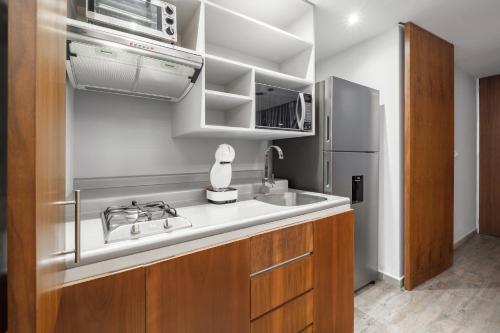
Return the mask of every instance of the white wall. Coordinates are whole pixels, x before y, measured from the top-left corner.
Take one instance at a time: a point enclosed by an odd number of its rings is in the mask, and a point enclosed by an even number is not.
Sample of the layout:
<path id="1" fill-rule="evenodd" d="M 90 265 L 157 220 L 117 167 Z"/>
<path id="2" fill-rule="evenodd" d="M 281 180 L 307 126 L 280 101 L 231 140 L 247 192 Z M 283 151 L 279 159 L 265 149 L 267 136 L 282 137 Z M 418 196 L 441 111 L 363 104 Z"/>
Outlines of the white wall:
<path id="1" fill-rule="evenodd" d="M 380 90 L 381 103 L 385 109 L 382 115 L 381 124 L 380 179 L 379 234 L 379 271 L 394 278 L 400 278 L 403 274 L 402 236 L 403 230 L 403 199 L 402 194 L 403 180 L 403 149 L 402 84 L 402 45 L 401 41 L 402 35 L 401 29 L 397 27 L 385 33 L 317 63 L 316 71 L 317 81 L 332 75 Z"/>
<path id="2" fill-rule="evenodd" d="M 380 166 L 380 196 L 379 217 L 380 221 L 379 238 L 379 270 L 383 273 L 396 278 L 402 278 L 404 273 L 403 262 L 404 255 L 403 232 L 404 219 L 403 214 L 403 140 L 404 136 L 403 125 L 403 93 L 402 89 L 403 77 L 403 37 L 401 28 L 396 28 L 322 61 L 317 64 L 317 79 L 321 80 L 333 75 L 380 90 L 381 104 L 385 106 L 385 111 L 382 117 Z M 476 79 L 456 67 L 455 72 L 455 151 L 459 154 L 455 157 L 454 218 L 454 242 L 459 241 L 476 229 L 476 196 L 477 148 Z"/>
<path id="3" fill-rule="evenodd" d="M 455 185 L 454 192 L 454 241 L 457 242 L 469 234 L 476 229 L 476 175 L 477 141 L 476 86 L 476 79 L 463 71 L 456 67 L 455 72 L 455 155 L 454 183 Z"/>
<path id="4" fill-rule="evenodd" d="M 84 178 L 147 175 L 208 172 L 214 161 L 214 152 L 220 143 L 229 143 L 235 148 L 236 156 L 232 170 L 264 170 L 264 153 L 267 141 L 255 141 L 212 139 L 176 139 L 171 137 L 171 120 L 173 110 L 168 102 L 75 90 L 74 100 L 73 166 L 73 174 L 75 178 Z"/>

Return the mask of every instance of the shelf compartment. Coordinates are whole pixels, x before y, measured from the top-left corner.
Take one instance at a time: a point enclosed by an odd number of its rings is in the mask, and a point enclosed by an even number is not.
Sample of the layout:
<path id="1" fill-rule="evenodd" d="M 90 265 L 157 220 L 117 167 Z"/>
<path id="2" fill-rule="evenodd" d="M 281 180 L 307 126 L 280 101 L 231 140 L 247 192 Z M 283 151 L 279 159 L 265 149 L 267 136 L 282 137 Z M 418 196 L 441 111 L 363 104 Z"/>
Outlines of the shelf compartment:
<path id="1" fill-rule="evenodd" d="M 206 108 L 210 110 L 216 110 L 223 111 L 232 110 L 242 105 L 253 101 L 251 97 L 210 90 L 206 90 L 205 93 L 206 104 Z"/>
<path id="2" fill-rule="evenodd" d="M 232 0 L 210 0 L 211 2 L 234 11 L 289 32 L 293 31 L 296 25 L 305 16 L 312 14 L 314 7 L 310 4 L 302 0 L 275 0 L 271 1 L 267 0 L 238 1 Z M 301 26 L 303 31 L 308 32 L 313 32 L 313 17 L 305 17 L 309 19 L 308 30 Z"/>
<path id="3" fill-rule="evenodd" d="M 313 43 L 288 32 L 209 2 L 205 2 L 206 26 L 206 52 L 221 55 L 234 60 L 239 60 L 246 63 L 290 74 L 295 73 L 303 77 L 307 76 L 313 54 Z"/>
<path id="4" fill-rule="evenodd" d="M 275 71 L 256 66 L 248 65 L 234 60 L 228 59 L 212 54 L 206 54 L 206 63 L 212 62 L 216 62 L 223 66 L 239 68 L 241 71 L 253 69 L 255 72 L 255 82 L 296 90 L 303 90 L 303 88 L 313 86 L 315 81 L 291 75 L 282 73 Z M 207 64 L 206 69 L 208 70 L 209 66 Z"/>
<path id="5" fill-rule="evenodd" d="M 306 88 L 314 85 L 313 81 L 289 75 L 265 69 L 259 68 L 255 68 L 255 82 L 288 89 L 297 90 L 303 90 Z"/>
<path id="6" fill-rule="evenodd" d="M 299 132 L 279 130 L 271 130 L 261 129 L 245 128 L 216 125 L 206 125 L 196 130 L 180 134 L 175 137 L 182 137 L 187 138 L 191 137 L 198 138 L 233 138 L 238 139 L 261 140 L 273 140 L 291 138 L 312 136 L 314 134 L 310 132 Z"/>
<path id="7" fill-rule="evenodd" d="M 205 124 L 210 125 L 234 127 L 249 128 L 252 126 L 253 116 L 253 99 L 247 96 L 243 96 L 208 90 L 205 93 Z"/>
<path id="8" fill-rule="evenodd" d="M 220 58 L 214 57 L 206 56 L 205 65 L 206 89 L 235 94 L 246 96 L 251 96 L 253 89 L 253 79 L 252 70 L 250 67 L 226 61 Z"/>

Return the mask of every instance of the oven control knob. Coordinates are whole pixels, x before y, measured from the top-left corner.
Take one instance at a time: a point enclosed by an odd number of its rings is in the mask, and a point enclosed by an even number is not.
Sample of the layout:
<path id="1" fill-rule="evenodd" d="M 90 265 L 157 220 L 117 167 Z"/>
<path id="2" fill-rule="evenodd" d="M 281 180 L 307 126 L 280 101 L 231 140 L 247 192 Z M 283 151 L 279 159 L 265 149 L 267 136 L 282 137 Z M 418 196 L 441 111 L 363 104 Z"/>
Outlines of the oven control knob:
<path id="1" fill-rule="evenodd" d="M 172 25 L 174 24 L 174 20 L 173 18 L 167 17 L 165 20 L 165 21 L 168 25 Z"/>
<path id="2" fill-rule="evenodd" d="M 134 223 L 131 228 L 130 231 L 131 235 L 136 235 L 140 233 L 141 232 L 140 229 L 139 224 L 135 223 Z"/>
<path id="3" fill-rule="evenodd" d="M 174 12 L 173 8 L 171 6 L 167 5 L 165 8 L 165 12 L 169 15 L 172 15 Z"/>
<path id="4" fill-rule="evenodd" d="M 171 36 L 175 34 L 175 29 L 172 27 L 167 27 L 165 31 L 166 31 L 167 34 Z"/>

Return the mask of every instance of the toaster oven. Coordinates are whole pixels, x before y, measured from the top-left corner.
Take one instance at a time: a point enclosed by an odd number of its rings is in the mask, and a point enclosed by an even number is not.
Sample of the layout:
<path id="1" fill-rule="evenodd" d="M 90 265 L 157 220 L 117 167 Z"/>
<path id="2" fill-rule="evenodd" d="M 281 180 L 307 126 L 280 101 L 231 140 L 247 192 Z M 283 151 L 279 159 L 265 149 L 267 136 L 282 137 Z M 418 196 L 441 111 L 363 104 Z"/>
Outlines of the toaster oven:
<path id="1" fill-rule="evenodd" d="M 147 37 L 154 38 L 173 43 L 177 43 L 177 13 L 176 6 L 161 0 L 79 0 L 80 6 L 85 6 L 86 20 L 99 25 L 108 26 Z M 82 11 L 84 9 L 79 7 L 78 11 Z"/>

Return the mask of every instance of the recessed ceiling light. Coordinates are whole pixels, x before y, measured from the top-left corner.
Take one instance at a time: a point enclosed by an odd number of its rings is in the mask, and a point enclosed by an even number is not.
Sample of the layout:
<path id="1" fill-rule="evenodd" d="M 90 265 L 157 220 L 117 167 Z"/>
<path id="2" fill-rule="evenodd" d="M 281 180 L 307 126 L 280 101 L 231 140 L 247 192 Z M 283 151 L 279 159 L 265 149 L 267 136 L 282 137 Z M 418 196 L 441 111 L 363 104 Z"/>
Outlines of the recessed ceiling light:
<path id="1" fill-rule="evenodd" d="M 347 22 L 349 26 L 353 26 L 357 25 L 360 21 L 360 17 L 358 13 L 354 12 L 349 15 L 347 19 Z"/>

